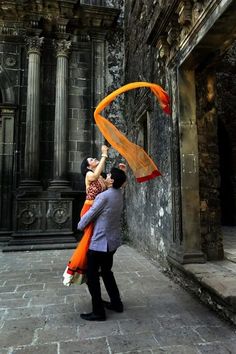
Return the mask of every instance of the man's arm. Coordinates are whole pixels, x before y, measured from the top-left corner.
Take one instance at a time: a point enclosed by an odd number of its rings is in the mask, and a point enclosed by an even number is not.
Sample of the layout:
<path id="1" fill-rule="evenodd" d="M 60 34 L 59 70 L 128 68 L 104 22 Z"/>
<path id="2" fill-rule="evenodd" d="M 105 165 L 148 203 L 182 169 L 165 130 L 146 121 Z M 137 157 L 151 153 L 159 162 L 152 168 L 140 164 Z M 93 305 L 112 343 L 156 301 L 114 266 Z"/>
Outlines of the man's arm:
<path id="1" fill-rule="evenodd" d="M 80 221 L 77 226 L 77 229 L 80 230 L 84 230 L 84 229 L 90 222 L 95 220 L 99 215 L 103 209 L 105 204 L 106 199 L 105 198 L 103 195 L 103 193 L 100 193 L 95 199 L 94 203 L 90 209 L 81 217 Z"/>

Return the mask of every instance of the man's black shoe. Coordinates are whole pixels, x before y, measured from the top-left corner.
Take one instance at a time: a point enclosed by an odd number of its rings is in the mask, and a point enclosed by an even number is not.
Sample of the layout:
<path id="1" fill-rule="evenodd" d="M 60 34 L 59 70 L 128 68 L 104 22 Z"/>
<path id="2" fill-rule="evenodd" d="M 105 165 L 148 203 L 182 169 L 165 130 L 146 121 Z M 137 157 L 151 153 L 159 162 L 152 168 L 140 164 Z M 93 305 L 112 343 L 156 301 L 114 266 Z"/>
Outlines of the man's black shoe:
<path id="1" fill-rule="evenodd" d="M 80 317 L 85 320 L 90 321 L 105 321 L 106 319 L 106 315 L 99 315 L 95 314 L 92 312 L 90 313 L 84 314 L 80 314 Z"/>
<path id="2" fill-rule="evenodd" d="M 124 309 L 123 310 L 123 305 L 121 302 L 120 304 L 115 306 L 110 302 L 103 300 L 103 304 L 105 308 L 119 313 L 122 313 Z"/>

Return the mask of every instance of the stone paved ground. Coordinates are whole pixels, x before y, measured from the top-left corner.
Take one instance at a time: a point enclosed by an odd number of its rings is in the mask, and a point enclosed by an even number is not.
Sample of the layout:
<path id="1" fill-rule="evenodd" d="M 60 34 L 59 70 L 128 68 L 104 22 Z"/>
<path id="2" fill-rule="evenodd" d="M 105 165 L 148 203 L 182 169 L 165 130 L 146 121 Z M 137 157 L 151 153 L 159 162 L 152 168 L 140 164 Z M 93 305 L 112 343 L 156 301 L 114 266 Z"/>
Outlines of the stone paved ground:
<path id="1" fill-rule="evenodd" d="M 133 249 L 127 246 L 122 246 L 115 257 L 114 269 L 121 292 L 125 307 L 124 313 L 120 314 L 107 311 L 107 321 L 93 323 L 84 321 L 79 317 L 79 313 L 90 311 L 90 299 L 85 285 L 79 286 L 64 287 L 61 282 L 65 264 L 72 250 L 0 253 L 0 354 L 54 354 L 91 353 L 150 353 L 157 354 L 162 353 L 175 354 L 212 353 L 217 354 L 236 353 L 236 331 L 227 323 L 221 320 L 207 308 L 164 275 L 161 271 Z"/>

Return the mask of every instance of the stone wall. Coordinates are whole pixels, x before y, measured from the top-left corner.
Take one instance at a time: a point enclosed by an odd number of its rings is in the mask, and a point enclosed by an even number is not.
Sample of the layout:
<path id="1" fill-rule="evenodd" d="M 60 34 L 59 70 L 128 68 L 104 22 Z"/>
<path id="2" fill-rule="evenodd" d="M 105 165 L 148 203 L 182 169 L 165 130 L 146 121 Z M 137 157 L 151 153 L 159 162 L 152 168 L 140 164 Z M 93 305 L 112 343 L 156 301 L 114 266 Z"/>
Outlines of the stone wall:
<path id="1" fill-rule="evenodd" d="M 170 161 L 170 118 L 162 113 L 153 95 L 147 89 L 140 89 L 126 94 L 125 101 L 125 113 L 128 124 L 128 137 L 135 143 L 142 142 L 142 129 L 144 135 L 147 135 L 146 140 L 149 155 L 153 158 L 159 169 L 162 174 L 162 176 L 145 183 L 139 184 L 134 180 L 134 176 L 130 173 L 128 186 L 126 188 L 126 205 L 127 227 L 128 234 L 131 241 L 141 249 L 148 252 L 153 258 L 162 257 L 166 257 L 172 226 L 171 212 L 172 208 L 171 195 L 171 187 L 170 174 L 171 170 Z M 167 91 L 168 89 L 165 79 L 164 67 L 160 66 L 156 60 L 157 54 L 157 50 L 146 43 L 145 37 L 148 23 L 151 21 L 153 13 L 158 10 L 158 4 L 152 1 L 140 2 L 130 1 L 126 3 L 125 14 L 125 41 L 126 45 L 125 60 L 125 68 L 126 82 L 143 81 L 153 82 L 162 85 Z"/>
<path id="2" fill-rule="evenodd" d="M 126 95 L 125 108 L 128 119 L 128 132 L 131 139 L 135 142 L 141 143 L 153 158 L 163 175 L 159 178 L 140 186 L 136 184 L 132 176 L 127 190 L 127 225 L 131 240 L 156 258 L 157 254 L 182 263 L 201 263 L 208 259 L 223 259 L 223 250 L 221 228 L 221 208 L 220 201 L 222 194 L 220 187 L 222 178 L 225 174 L 220 175 L 221 162 L 219 152 L 219 146 L 218 121 L 224 121 L 233 137 L 234 133 L 233 115 L 234 109 L 234 84 L 230 88 L 227 80 L 233 71 L 232 60 L 234 50 L 223 59 L 222 55 L 228 48 L 234 37 L 234 26 L 235 2 L 228 0 L 220 2 L 214 1 L 164 1 L 159 0 L 140 2 L 130 1 L 126 3 L 125 15 L 125 78 L 127 82 L 136 81 L 149 81 L 161 84 L 171 95 L 172 119 L 164 117 L 150 93 L 139 90 Z M 227 105 L 221 99 L 226 91 Z M 234 171 L 230 177 L 234 181 Z M 231 147 L 234 155 L 234 142 Z"/>

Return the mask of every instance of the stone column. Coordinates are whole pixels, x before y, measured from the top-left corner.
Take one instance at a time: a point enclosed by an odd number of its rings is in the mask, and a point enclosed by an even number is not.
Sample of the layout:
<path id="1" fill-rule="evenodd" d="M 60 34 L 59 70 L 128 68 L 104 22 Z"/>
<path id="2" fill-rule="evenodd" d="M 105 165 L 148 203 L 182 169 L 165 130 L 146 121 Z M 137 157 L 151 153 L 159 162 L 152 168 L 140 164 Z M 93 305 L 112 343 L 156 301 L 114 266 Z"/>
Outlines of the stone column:
<path id="1" fill-rule="evenodd" d="M 105 33 L 92 33 L 91 31 L 90 36 L 92 44 L 92 56 L 93 60 L 92 65 L 92 77 L 91 94 L 92 108 L 91 115 L 92 117 L 95 109 L 97 105 L 101 100 L 104 96 L 105 88 L 105 79 L 106 75 L 105 70 Z M 93 119 L 92 118 L 93 123 L 93 155 L 98 155 L 101 146 L 104 142 L 104 139 L 101 133 L 97 127 Z"/>
<path id="2" fill-rule="evenodd" d="M 39 38 L 38 36 L 27 38 L 29 60 L 28 69 L 27 103 L 26 124 L 25 156 L 24 157 L 24 180 L 20 182 L 20 187 L 40 187 L 39 176 L 39 118 L 40 96 L 40 51 L 43 41 L 43 37 Z"/>
<path id="3" fill-rule="evenodd" d="M 69 49 L 71 45 L 71 42 L 64 39 L 56 42 L 57 58 L 56 87 L 55 114 L 54 139 L 54 156 L 53 179 L 49 188 L 65 188 L 69 187 L 69 182 L 66 177 L 67 177 L 67 132 L 68 98 L 68 61 Z"/>
<path id="4" fill-rule="evenodd" d="M 0 124 L 0 238 L 1 236 L 1 232 L 8 231 L 12 230 L 12 197 L 14 169 L 13 167 L 14 163 L 14 129 L 15 111 L 15 107 L 10 106 L 6 107 L 2 106 L 0 109 L 0 117 L 1 115 Z"/>

